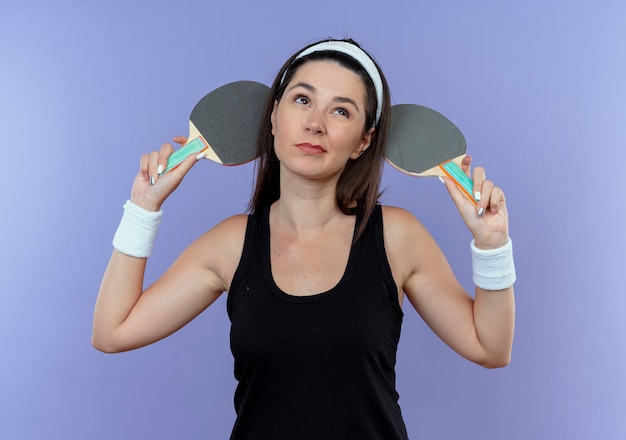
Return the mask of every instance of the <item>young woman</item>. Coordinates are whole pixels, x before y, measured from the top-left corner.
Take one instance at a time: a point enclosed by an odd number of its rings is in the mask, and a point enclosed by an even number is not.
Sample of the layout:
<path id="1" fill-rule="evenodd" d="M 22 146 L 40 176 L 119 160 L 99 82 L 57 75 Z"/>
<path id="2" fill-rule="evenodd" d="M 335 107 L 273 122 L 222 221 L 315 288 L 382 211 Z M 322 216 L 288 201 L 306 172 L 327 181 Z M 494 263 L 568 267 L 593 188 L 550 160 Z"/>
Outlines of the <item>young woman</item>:
<path id="1" fill-rule="evenodd" d="M 461 287 L 437 244 L 415 217 L 403 209 L 377 204 L 390 110 L 388 85 L 376 62 L 352 40 L 321 41 L 302 50 L 285 62 L 273 85 L 259 137 L 260 158 L 257 167 L 256 187 L 249 213 L 227 218 L 195 241 L 155 283 L 143 291 L 143 276 L 161 214 L 161 206 L 197 160 L 189 157 L 177 170 L 158 176 L 174 148 L 166 143 L 159 151 L 144 155 L 113 244 L 115 248 L 101 285 L 94 314 L 93 345 L 104 352 L 119 352 L 148 345 L 175 332 L 213 303 L 224 292 L 228 292 L 227 309 L 231 322 L 231 344 L 238 383 L 235 398 L 237 417 L 231 439 L 404 439 L 408 438 L 397 399 L 394 370 L 405 296 L 434 332 L 458 354 L 487 368 L 509 364 L 514 330 L 513 265 L 504 193 L 485 177 L 485 169 L 476 166 L 472 174 L 478 209 L 450 181 L 442 179 L 473 237 L 471 251 L 476 289 L 473 297 Z M 471 158 L 464 159 L 463 168 L 469 175 Z"/>

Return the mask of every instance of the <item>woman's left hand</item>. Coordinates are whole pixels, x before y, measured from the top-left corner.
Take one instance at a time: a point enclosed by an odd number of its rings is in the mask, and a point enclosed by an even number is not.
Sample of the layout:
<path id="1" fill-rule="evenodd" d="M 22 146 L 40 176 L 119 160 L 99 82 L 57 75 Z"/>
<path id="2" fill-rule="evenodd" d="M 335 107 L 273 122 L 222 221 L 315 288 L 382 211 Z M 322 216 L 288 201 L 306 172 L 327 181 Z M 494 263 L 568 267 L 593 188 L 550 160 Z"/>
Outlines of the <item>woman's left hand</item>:
<path id="1" fill-rule="evenodd" d="M 474 238 L 476 247 L 483 249 L 494 249 L 505 245 L 509 238 L 509 227 L 508 214 L 504 192 L 486 177 L 485 169 L 481 167 L 476 167 L 471 175 L 470 173 L 471 157 L 467 155 L 462 162 L 461 167 L 466 174 L 472 177 L 474 185 L 474 192 L 478 201 L 476 206 L 459 190 L 451 179 L 443 177 L 444 183 L 464 221 Z"/>

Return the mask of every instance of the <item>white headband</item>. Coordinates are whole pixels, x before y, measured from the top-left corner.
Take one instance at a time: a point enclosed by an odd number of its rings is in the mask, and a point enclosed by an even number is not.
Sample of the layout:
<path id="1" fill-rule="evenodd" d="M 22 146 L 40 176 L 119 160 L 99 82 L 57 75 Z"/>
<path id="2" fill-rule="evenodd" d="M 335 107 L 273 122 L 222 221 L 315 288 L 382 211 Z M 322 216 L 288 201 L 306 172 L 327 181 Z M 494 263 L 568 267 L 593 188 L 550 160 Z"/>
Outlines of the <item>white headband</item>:
<path id="1" fill-rule="evenodd" d="M 343 41 L 324 41 L 309 47 L 298 54 L 295 59 L 296 60 L 315 52 L 324 51 L 334 51 L 343 53 L 351 57 L 361 64 L 368 74 L 374 85 L 377 96 L 377 106 L 375 124 L 379 122 L 382 111 L 383 95 L 383 88 L 381 76 L 376 66 L 368 54 L 357 46 L 353 44 Z M 282 82 L 287 72 L 280 81 Z"/>

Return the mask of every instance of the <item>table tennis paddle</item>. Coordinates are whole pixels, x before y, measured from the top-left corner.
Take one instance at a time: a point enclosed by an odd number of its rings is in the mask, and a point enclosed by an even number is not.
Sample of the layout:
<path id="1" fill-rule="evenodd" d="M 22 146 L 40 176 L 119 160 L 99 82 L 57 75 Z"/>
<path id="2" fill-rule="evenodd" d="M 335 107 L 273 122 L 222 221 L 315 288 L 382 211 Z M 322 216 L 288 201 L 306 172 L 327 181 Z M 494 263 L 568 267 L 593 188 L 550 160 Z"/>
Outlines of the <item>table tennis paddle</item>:
<path id="1" fill-rule="evenodd" d="M 414 104 L 398 104 L 391 107 L 391 114 L 390 131 L 385 155 L 388 162 L 394 167 L 405 174 L 422 177 L 435 176 L 446 176 L 453 180 L 458 188 L 476 205 L 477 203 L 473 195 L 473 181 L 463 171 L 460 167 L 462 159 L 466 154 L 467 147 L 465 139 L 461 132 L 450 120 L 440 113 L 427 107 Z"/>
<path id="2" fill-rule="evenodd" d="M 189 133 L 188 142 L 169 157 L 166 169 L 162 173 L 166 173 L 181 164 L 188 156 L 204 154 L 204 157 L 224 165 L 240 165 L 254 160 L 257 156 L 257 140 L 259 127 L 270 88 L 263 84 L 252 81 L 237 81 L 219 87 L 202 98 L 195 106 L 191 113 L 189 120 Z"/>

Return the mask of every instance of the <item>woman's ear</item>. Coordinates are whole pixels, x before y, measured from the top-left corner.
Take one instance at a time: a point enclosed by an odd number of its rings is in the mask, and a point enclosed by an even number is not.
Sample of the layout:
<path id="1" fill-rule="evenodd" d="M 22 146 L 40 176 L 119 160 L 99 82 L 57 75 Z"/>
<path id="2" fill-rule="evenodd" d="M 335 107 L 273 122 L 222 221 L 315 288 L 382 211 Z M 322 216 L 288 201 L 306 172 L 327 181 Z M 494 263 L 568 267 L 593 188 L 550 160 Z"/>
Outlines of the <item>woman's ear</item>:
<path id="1" fill-rule="evenodd" d="M 375 128 L 371 127 L 370 129 L 365 132 L 360 143 L 356 147 L 351 156 L 350 155 L 351 159 L 356 159 L 361 156 L 362 153 L 370 146 L 373 136 L 375 132 Z"/>
<path id="2" fill-rule="evenodd" d="M 271 133 L 274 137 L 275 136 L 276 116 L 277 108 L 278 104 L 278 100 L 275 100 L 274 103 L 273 109 L 271 115 Z"/>

